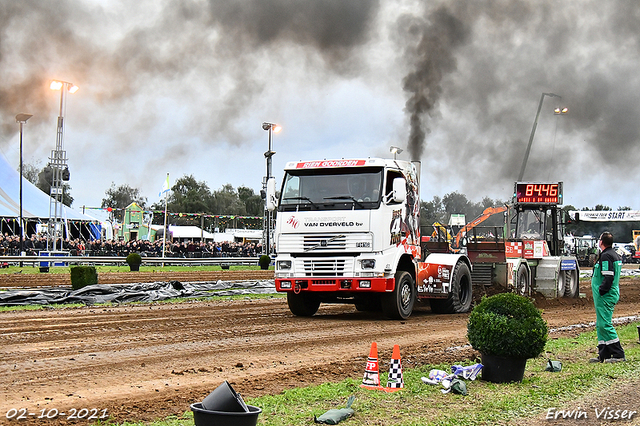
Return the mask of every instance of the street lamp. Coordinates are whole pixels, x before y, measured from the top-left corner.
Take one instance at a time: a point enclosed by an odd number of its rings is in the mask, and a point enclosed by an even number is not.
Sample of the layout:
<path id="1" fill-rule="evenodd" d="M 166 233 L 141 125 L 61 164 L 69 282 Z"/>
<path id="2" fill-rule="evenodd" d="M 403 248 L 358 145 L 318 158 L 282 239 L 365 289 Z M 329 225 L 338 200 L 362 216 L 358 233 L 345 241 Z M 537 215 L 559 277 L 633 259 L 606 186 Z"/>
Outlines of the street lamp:
<path id="1" fill-rule="evenodd" d="M 533 140 L 539 117 L 543 102 L 545 96 L 561 98 L 559 95 L 551 93 L 545 93 L 543 92 L 541 96 L 539 104 L 530 137 L 521 168 L 520 174 L 518 180 L 518 181 L 522 181 L 526 167 L 531 147 Z"/>
<path id="2" fill-rule="evenodd" d="M 556 107 L 554 110 L 554 114 L 556 115 L 560 115 L 567 114 L 569 110 L 567 109 L 569 108 L 565 107 L 559 108 L 561 107 Z"/>
<path id="3" fill-rule="evenodd" d="M 274 123 L 264 122 L 262 124 L 263 130 L 268 131 L 268 150 L 264 154 L 266 161 L 266 176 L 263 182 L 263 190 L 264 194 L 267 194 L 267 183 L 271 177 L 272 163 L 272 156 L 276 153 L 272 149 L 272 137 L 273 133 L 277 133 L 283 128 L 279 125 Z M 263 228 L 265 233 L 264 240 L 263 254 L 270 255 L 270 250 L 271 218 L 272 214 L 270 210 L 267 209 L 267 204 L 265 201 L 264 220 Z"/>
<path id="4" fill-rule="evenodd" d="M 52 179 L 50 193 L 50 208 L 47 238 L 47 249 L 54 250 L 56 246 L 58 223 L 62 229 L 62 223 L 63 181 L 69 181 L 69 176 L 66 153 L 63 148 L 64 120 L 66 92 L 73 94 L 79 90 L 78 86 L 66 81 L 53 80 L 50 85 L 51 90 L 60 90 L 61 94 L 60 99 L 60 109 L 57 124 L 56 149 L 51 151 L 50 164 L 52 171 Z M 52 227 L 52 208 L 53 210 L 53 230 Z"/>
<path id="5" fill-rule="evenodd" d="M 22 181 L 23 177 L 23 125 L 33 116 L 30 114 L 20 113 L 16 115 L 16 122 L 19 123 L 19 153 L 20 159 L 19 166 L 20 180 L 19 187 L 20 221 L 20 254 L 22 257 L 24 250 L 24 239 L 23 216 L 23 185 Z M 22 262 L 20 262 L 20 267 L 23 267 Z"/>

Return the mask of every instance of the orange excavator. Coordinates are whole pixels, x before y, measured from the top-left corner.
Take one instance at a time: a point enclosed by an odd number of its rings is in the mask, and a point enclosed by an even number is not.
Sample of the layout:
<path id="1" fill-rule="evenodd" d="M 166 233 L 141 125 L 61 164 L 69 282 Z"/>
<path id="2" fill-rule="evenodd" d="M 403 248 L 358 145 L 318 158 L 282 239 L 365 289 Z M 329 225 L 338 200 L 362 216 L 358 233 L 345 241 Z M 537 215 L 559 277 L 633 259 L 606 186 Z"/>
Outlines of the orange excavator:
<path id="1" fill-rule="evenodd" d="M 466 224 L 456 235 L 454 239 L 451 244 L 451 251 L 455 253 L 460 251 L 460 246 L 462 238 L 472 229 L 489 218 L 490 217 L 495 214 L 501 213 L 507 210 L 509 208 L 506 206 L 499 207 L 489 207 L 484 210 L 482 214 L 472 221 Z"/>

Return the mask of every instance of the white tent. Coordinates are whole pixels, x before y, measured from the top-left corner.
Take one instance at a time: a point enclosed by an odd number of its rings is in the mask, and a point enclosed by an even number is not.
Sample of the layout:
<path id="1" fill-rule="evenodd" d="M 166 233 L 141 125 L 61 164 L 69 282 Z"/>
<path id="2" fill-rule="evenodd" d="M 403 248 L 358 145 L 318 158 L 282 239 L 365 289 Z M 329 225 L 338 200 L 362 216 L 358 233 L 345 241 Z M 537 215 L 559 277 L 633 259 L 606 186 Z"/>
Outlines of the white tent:
<path id="1" fill-rule="evenodd" d="M 201 240 L 199 239 L 208 240 L 214 240 L 214 234 L 207 232 L 196 226 L 187 226 L 169 225 L 168 227 L 171 240 Z M 161 238 L 162 232 L 162 226 L 152 225 L 152 229 L 157 229 L 157 238 Z"/>
<path id="2" fill-rule="evenodd" d="M 0 155 L 0 217 L 9 217 L 16 218 L 20 217 L 20 174 L 10 166 L 4 156 Z M 22 217 L 26 218 L 50 218 L 50 197 L 26 179 L 23 177 L 22 181 L 23 191 L 22 197 L 23 211 Z M 74 220 L 93 221 L 94 219 L 69 207 L 62 205 L 62 217 L 68 220 Z"/>

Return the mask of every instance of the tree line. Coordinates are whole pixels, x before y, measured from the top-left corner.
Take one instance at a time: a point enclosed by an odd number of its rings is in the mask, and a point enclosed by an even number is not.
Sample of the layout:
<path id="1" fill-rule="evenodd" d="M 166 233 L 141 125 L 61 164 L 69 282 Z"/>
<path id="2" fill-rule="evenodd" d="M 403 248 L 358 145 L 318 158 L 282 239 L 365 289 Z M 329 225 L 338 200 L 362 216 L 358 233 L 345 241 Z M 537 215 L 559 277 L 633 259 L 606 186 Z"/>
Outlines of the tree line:
<path id="1" fill-rule="evenodd" d="M 167 195 L 167 212 L 198 213 L 214 215 L 263 216 L 264 202 L 260 195 L 255 193 L 253 189 L 243 186 L 235 188 L 230 184 L 223 185 L 220 189 L 212 191 L 206 182 L 197 180 L 191 175 L 184 175 L 175 182 Z M 165 211 L 164 200 L 149 205 L 148 200 L 139 189 L 126 184 L 116 185 L 113 181 L 111 185 L 105 192 L 105 196 L 101 202 L 100 208 L 111 208 L 115 219 L 121 222 L 123 214 L 123 209 L 134 202 L 145 210 Z M 23 176 L 46 194 L 50 194 L 51 182 L 51 176 L 47 171 L 47 167 L 41 168 L 33 164 L 23 163 Z M 71 186 L 65 181 L 64 188 L 63 204 L 70 207 L 74 200 L 71 194 Z M 180 218 L 172 218 L 173 224 L 180 224 Z"/>
<path id="2" fill-rule="evenodd" d="M 260 194 L 256 194 L 253 189 L 243 186 L 235 188 L 230 184 L 223 185 L 220 189 L 212 191 L 206 182 L 197 180 L 191 175 L 185 175 L 176 181 L 170 189 L 167 199 L 167 208 L 168 212 L 197 213 L 217 215 L 262 216 L 264 211 L 264 201 Z M 437 222 L 446 225 L 452 214 L 464 214 L 467 223 L 481 215 L 486 208 L 504 206 L 508 201 L 486 197 L 477 203 L 469 200 L 466 195 L 453 191 L 441 197 L 435 196 L 429 201 L 422 201 L 420 205 L 421 214 L 420 221 L 422 232 L 430 234 L 433 230 L 433 224 Z M 148 206 L 147 197 L 143 196 L 138 188 L 134 188 L 127 184 L 116 185 L 112 182 L 111 187 L 106 190 L 100 207 L 112 209 L 117 220 L 121 220 L 123 209 L 134 201 L 142 208 L 157 211 L 164 211 L 164 200 Z M 632 240 L 632 230 L 640 228 L 640 222 L 577 222 L 567 223 L 566 232 L 575 235 L 592 235 L 597 236 L 605 230 L 612 232 L 617 242 L 627 242 Z M 23 176 L 49 195 L 51 183 L 47 180 L 46 168 L 40 169 L 36 166 L 24 163 L 23 168 Z M 613 209 L 605 205 L 597 204 L 592 208 L 584 207 L 580 209 L 570 205 L 562 207 L 564 211 L 582 210 L 609 211 Z M 70 207 L 73 200 L 68 183 L 64 183 L 64 204 Z M 482 224 L 489 226 L 499 226 L 504 220 L 502 215 L 496 215 Z M 616 210 L 632 210 L 627 206 L 621 206 Z M 181 224 L 178 218 L 171 221 L 177 224 Z"/>
<path id="3" fill-rule="evenodd" d="M 423 234 L 430 234 L 434 231 L 433 224 L 437 222 L 447 225 L 452 214 L 464 214 L 467 224 L 479 216 L 487 207 L 498 207 L 505 206 L 507 202 L 499 199 L 493 200 L 487 197 L 483 198 L 481 202 L 472 202 L 463 194 L 452 192 L 442 197 L 434 196 L 432 201 L 421 201 L 421 226 Z M 632 230 L 640 230 L 640 222 L 636 221 L 620 222 L 596 222 L 582 221 L 576 222 L 569 219 L 568 211 L 612 211 L 611 207 L 604 205 L 598 204 L 592 208 L 587 207 L 579 208 L 569 205 L 563 207 L 567 220 L 564 232 L 577 236 L 590 235 L 597 237 L 604 231 L 608 231 L 612 233 L 616 242 L 631 242 L 633 238 Z M 498 226 L 505 223 L 503 214 L 496 214 L 485 221 L 481 226 Z M 622 211 L 631 210 L 630 206 L 620 206 L 615 210 Z"/>

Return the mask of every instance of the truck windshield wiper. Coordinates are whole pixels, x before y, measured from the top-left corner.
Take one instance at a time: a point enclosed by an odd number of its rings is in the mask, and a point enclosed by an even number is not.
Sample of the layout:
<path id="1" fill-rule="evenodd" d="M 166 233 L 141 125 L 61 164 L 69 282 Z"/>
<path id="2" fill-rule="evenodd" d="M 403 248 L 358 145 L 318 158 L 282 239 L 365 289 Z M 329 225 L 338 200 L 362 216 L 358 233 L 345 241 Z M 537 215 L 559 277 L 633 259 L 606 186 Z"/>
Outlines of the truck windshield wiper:
<path id="1" fill-rule="evenodd" d="M 357 199 L 350 195 L 341 195 L 339 196 L 325 197 L 322 199 L 329 200 L 351 200 L 356 204 L 363 208 L 364 208 L 364 205 L 359 201 Z"/>
<path id="2" fill-rule="evenodd" d="M 309 198 L 305 196 L 295 196 L 293 197 L 286 197 L 282 199 L 285 200 L 302 200 L 307 201 L 313 206 L 317 208 L 317 205 Z"/>

